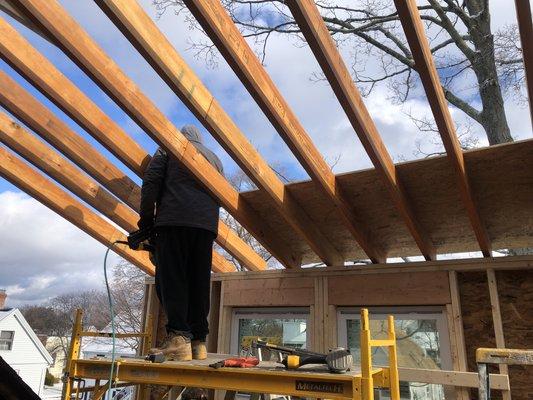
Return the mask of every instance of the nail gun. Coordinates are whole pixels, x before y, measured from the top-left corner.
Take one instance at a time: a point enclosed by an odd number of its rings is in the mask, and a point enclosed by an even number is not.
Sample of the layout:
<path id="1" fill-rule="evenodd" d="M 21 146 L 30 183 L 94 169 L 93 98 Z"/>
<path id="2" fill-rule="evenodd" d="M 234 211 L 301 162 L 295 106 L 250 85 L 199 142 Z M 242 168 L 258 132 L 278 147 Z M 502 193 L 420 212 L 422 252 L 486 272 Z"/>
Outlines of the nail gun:
<path id="1" fill-rule="evenodd" d="M 149 242 L 153 232 L 153 228 L 151 227 L 149 228 L 144 228 L 130 233 L 127 238 L 127 241 L 117 241 L 117 243 L 125 244 L 129 246 L 133 250 L 143 250 L 151 252 L 155 250 L 154 246 Z"/>
<path id="2" fill-rule="evenodd" d="M 327 354 L 317 353 L 305 350 L 273 345 L 259 340 L 252 343 L 252 348 L 256 353 L 260 353 L 262 349 L 267 349 L 271 351 L 277 352 L 283 355 L 281 362 L 287 369 L 296 369 L 304 365 L 315 364 L 325 364 L 331 373 L 343 373 L 349 370 L 353 365 L 353 358 L 349 350 L 342 348 L 337 348 L 333 349 Z"/>

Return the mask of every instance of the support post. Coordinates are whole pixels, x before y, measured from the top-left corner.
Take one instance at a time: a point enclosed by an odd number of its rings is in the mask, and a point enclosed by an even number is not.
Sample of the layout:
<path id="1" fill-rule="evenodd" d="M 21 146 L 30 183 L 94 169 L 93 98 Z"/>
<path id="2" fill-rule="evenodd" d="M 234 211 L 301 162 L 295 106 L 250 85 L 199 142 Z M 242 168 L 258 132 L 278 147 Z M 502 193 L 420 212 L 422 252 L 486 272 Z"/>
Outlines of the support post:
<path id="1" fill-rule="evenodd" d="M 389 377 L 390 385 L 390 396 L 391 400 L 400 400 L 399 374 L 398 370 L 397 353 L 396 339 L 394 319 L 393 315 L 388 315 L 388 339 L 394 344 L 388 346 L 389 356 L 389 369 L 390 373 Z"/>
<path id="2" fill-rule="evenodd" d="M 491 305 L 496 347 L 501 348 L 505 348 L 505 342 L 501 312 L 498 291 L 497 282 L 495 272 L 493 269 L 487 269 L 487 279 L 489 291 Z M 507 364 L 498 364 L 500 374 L 509 374 Z M 502 396 L 503 400 L 511 400 L 511 391 L 502 391 Z"/>
<path id="3" fill-rule="evenodd" d="M 362 389 L 361 398 L 367 400 L 374 400 L 374 390 L 372 370 L 371 351 L 371 346 L 370 325 L 368 311 L 367 309 L 361 309 L 361 330 L 360 334 L 361 350 L 361 369 L 362 373 L 361 384 L 361 391 Z"/>

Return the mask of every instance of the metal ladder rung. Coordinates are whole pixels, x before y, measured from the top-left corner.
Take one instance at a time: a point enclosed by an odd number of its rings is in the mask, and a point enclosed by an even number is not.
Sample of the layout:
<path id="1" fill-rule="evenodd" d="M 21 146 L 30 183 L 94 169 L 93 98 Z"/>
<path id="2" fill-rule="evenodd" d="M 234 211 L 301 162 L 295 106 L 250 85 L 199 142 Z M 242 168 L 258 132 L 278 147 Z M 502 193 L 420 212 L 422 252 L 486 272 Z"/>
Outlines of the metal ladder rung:
<path id="1" fill-rule="evenodd" d="M 369 344 L 373 347 L 388 347 L 396 345 L 394 340 L 371 340 Z"/>

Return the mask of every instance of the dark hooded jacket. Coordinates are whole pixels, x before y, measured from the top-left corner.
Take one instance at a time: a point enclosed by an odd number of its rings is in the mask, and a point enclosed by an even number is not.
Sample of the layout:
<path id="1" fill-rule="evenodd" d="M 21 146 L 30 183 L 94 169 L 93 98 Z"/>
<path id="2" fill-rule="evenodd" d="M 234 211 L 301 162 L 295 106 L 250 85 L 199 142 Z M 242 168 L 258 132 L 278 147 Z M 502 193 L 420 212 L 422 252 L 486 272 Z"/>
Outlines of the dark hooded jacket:
<path id="1" fill-rule="evenodd" d="M 141 194 L 141 198 L 139 228 L 153 226 L 182 226 L 206 229 L 217 234 L 219 214 L 219 204 L 193 177 L 172 155 L 168 156 L 162 148 L 158 148 L 144 173 Z M 223 173 L 223 167 L 217 156 L 202 143 L 200 132 L 195 126 L 187 125 L 182 128 L 181 132 L 195 147 L 219 172 Z"/>

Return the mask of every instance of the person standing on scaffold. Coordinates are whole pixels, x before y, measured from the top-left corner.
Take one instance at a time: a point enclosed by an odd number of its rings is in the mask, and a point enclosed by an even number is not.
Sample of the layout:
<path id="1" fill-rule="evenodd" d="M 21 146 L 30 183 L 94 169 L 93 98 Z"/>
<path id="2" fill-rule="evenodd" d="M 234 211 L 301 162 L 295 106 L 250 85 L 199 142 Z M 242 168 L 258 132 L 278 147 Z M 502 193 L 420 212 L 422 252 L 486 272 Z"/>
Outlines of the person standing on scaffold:
<path id="1" fill-rule="evenodd" d="M 175 158 L 159 148 L 155 153 L 144 173 L 141 194 L 140 217 L 138 224 L 140 229 L 153 229 L 154 253 L 156 267 L 155 282 L 157 295 L 167 317 L 167 337 L 159 348 L 150 349 L 151 353 L 163 353 L 167 360 L 182 361 L 207 358 L 206 339 L 208 332 L 208 315 L 210 303 L 210 282 L 213 242 L 217 235 L 220 205 Z M 188 124 L 182 128 L 181 132 L 195 147 L 219 172 L 223 174 L 223 166 L 218 157 L 202 143 L 200 131 L 194 126 Z"/>

